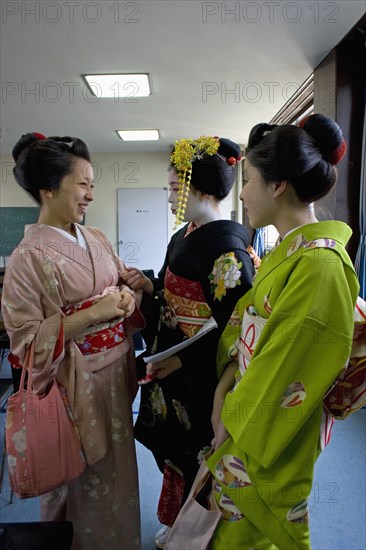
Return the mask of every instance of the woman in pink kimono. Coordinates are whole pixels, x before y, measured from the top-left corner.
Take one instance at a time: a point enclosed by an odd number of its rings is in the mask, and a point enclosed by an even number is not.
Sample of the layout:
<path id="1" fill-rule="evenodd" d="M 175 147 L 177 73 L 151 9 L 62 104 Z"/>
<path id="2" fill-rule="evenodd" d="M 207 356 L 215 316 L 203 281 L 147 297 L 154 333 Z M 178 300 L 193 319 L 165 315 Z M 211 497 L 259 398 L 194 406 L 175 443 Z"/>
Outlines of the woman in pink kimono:
<path id="1" fill-rule="evenodd" d="M 24 359 L 26 348 L 35 338 L 35 361 L 32 386 L 37 393 L 42 394 L 52 378 L 65 387 L 80 434 L 87 464 L 86 470 L 77 480 L 41 497 L 41 520 L 71 520 L 74 528 L 73 549 L 91 550 L 140 548 L 140 527 L 137 471 L 132 422 L 132 403 L 137 388 L 134 371 L 134 352 L 131 337 L 131 316 L 138 317 L 134 292 L 125 285 L 119 285 L 119 272 L 125 269 L 106 237 L 97 229 L 80 225 L 93 197 L 93 173 L 87 146 L 78 138 L 49 138 L 36 133 L 23 135 L 13 150 L 15 179 L 40 205 L 39 223 L 26 227 L 24 238 L 11 257 L 5 273 L 2 312 L 10 341 L 12 366 L 20 366 Z"/>

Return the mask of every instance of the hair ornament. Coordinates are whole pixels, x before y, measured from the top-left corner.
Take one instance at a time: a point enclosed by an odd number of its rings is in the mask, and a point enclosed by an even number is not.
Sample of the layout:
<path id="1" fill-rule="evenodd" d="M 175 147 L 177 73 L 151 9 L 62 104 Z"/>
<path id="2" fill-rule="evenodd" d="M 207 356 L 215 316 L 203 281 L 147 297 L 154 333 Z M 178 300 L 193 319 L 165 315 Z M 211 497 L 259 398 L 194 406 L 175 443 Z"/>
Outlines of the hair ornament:
<path id="1" fill-rule="evenodd" d="M 51 140 L 56 143 L 60 146 L 64 146 L 66 148 L 71 149 L 74 145 L 74 140 L 72 137 L 66 136 L 62 137 L 56 136 L 51 136 L 47 139 Z"/>
<path id="2" fill-rule="evenodd" d="M 175 142 L 173 151 L 170 160 L 171 164 L 176 171 L 178 176 L 179 185 L 178 190 L 178 202 L 174 229 L 183 222 L 189 191 L 192 173 L 192 162 L 199 160 L 206 156 L 212 156 L 216 154 L 219 148 L 220 142 L 219 138 L 215 137 L 210 137 L 202 136 L 196 140 L 188 139 L 184 139 Z"/>
<path id="3" fill-rule="evenodd" d="M 34 132 L 33 134 L 38 140 L 42 140 L 47 139 L 46 136 L 38 132 Z"/>
<path id="4" fill-rule="evenodd" d="M 67 140 L 57 140 L 57 144 L 65 146 L 70 149 L 73 147 L 74 143 L 72 139 L 67 138 Z"/>
<path id="5" fill-rule="evenodd" d="M 235 158 L 236 157 L 231 156 L 226 159 L 226 162 L 231 166 L 233 166 L 237 164 L 242 158 L 242 156 L 240 154 L 239 156 Z"/>
<path id="6" fill-rule="evenodd" d="M 303 127 L 312 115 L 309 115 L 305 117 L 298 123 L 297 127 L 298 126 L 299 128 L 303 128 Z"/>
<path id="7" fill-rule="evenodd" d="M 302 119 L 297 126 L 302 128 L 312 136 L 315 140 L 319 142 L 321 137 L 325 142 L 325 136 L 318 132 L 314 133 L 314 124 L 313 128 L 309 127 L 305 128 L 304 127 L 309 121 L 312 122 L 312 117 L 317 121 L 318 127 L 325 126 L 328 130 L 327 140 L 329 144 L 328 150 L 322 152 L 323 156 L 330 164 L 335 165 L 339 163 L 344 156 L 347 150 L 347 145 L 345 139 L 343 138 L 341 130 L 335 121 L 327 122 L 325 116 L 320 114 L 310 114 Z M 332 151 L 331 144 L 335 144 L 335 139 L 338 144 Z M 328 140 L 331 135 L 332 141 Z"/>
<path id="8" fill-rule="evenodd" d="M 345 154 L 347 150 L 347 146 L 346 142 L 343 137 L 343 139 L 341 145 L 335 150 L 333 151 L 331 155 L 330 162 L 333 166 L 337 164 L 341 161 Z"/>

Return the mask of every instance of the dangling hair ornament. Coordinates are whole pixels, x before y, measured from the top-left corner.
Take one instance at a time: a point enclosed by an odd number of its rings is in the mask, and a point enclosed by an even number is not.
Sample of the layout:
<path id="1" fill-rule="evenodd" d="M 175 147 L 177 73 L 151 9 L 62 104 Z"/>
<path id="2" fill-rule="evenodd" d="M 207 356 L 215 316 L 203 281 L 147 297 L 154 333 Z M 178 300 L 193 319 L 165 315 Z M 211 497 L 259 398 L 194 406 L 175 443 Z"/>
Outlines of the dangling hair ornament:
<path id="1" fill-rule="evenodd" d="M 219 148 L 220 142 L 219 138 L 215 137 L 208 137 L 202 136 L 196 140 L 188 139 L 184 139 L 175 142 L 173 152 L 171 156 L 170 161 L 178 175 L 179 186 L 178 189 L 178 202 L 176 214 L 176 220 L 174 230 L 183 222 L 189 191 L 192 173 L 192 163 L 196 160 L 202 159 L 205 155 L 212 156 L 216 154 Z"/>
<path id="2" fill-rule="evenodd" d="M 227 158 L 226 161 L 230 166 L 236 165 L 242 158 L 242 157 L 240 154 L 238 157 L 234 157 L 232 156 Z"/>

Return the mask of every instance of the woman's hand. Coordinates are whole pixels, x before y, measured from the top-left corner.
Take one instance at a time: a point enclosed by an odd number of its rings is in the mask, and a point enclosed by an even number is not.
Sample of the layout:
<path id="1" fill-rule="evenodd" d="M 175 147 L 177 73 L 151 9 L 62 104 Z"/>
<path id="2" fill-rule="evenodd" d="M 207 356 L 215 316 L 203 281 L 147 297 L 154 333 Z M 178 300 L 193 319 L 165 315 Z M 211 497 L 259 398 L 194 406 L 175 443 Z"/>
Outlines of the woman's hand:
<path id="1" fill-rule="evenodd" d="M 135 302 L 133 297 L 129 292 L 123 291 L 121 292 L 117 292 L 111 293 L 103 297 L 89 309 L 93 315 L 93 322 L 105 322 L 118 317 L 128 316 L 132 314 L 135 308 Z"/>
<path id="2" fill-rule="evenodd" d="M 149 294 L 152 294 L 154 289 L 152 281 L 147 277 L 143 273 L 143 272 L 135 268 L 130 267 L 126 267 L 126 270 L 119 273 L 121 280 L 133 290 L 138 290 L 142 289 Z"/>
<path id="3" fill-rule="evenodd" d="M 216 388 L 213 403 L 213 407 L 211 417 L 211 423 L 215 435 L 211 443 L 215 450 L 230 436 L 222 422 L 221 417 L 221 413 L 223 408 L 226 395 L 233 387 L 235 382 L 235 373 L 238 367 L 238 366 L 235 360 L 227 365 L 220 379 Z"/>
<path id="4" fill-rule="evenodd" d="M 215 451 L 227 440 L 230 436 L 229 432 L 226 429 L 221 419 L 222 418 L 219 418 L 216 426 L 214 438 L 212 439 L 211 444 Z"/>
<path id="5" fill-rule="evenodd" d="M 153 363 L 148 363 L 147 372 L 152 375 L 160 379 L 164 379 L 172 373 L 182 367 L 181 361 L 178 356 L 174 355 L 162 361 L 157 362 Z"/>
<path id="6" fill-rule="evenodd" d="M 131 316 L 135 309 L 136 305 L 134 298 L 130 291 L 122 290 L 124 291 L 112 292 L 102 297 L 93 305 L 86 309 L 77 311 L 71 315 L 67 316 L 62 319 L 65 337 L 65 341 L 77 338 L 88 327 L 97 323 L 101 323 L 109 321 L 116 318 L 127 317 Z"/>
<path id="7" fill-rule="evenodd" d="M 131 293 L 127 291 L 121 291 L 120 293 L 121 299 L 118 307 L 122 310 L 122 314 L 127 318 L 131 316 L 135 310 L 136 304 L 135 300 Z"/>
<path id="8" fill-rule="evenodd" d="M 216 433 L 220 420 L 220 417 L 224 402 L 226 393 L 219 393 L 217 390 L 214 397 L 213 406 L 211 417 L 211 422 L 214 433 Z"/>
<path id="9" fill-rule="evenodd" d="M 211 417 L 211 421 L 214 432 L 215 432 L 220 420 L 221 413 L 224 403 L 226 395 L 233 387 L 235 383 L 235 373 L 238 367 L 237 361 L 233 361 L 227 365 L 217 385 L 215 392 L 213 403 L 213 408 Z"/>

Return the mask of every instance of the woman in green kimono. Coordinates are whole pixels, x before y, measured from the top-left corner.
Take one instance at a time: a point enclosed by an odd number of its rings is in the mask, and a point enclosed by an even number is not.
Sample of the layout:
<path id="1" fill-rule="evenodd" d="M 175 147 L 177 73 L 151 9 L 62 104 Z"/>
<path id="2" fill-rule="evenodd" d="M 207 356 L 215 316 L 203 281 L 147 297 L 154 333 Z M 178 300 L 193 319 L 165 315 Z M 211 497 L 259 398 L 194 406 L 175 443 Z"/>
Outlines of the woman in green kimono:
<path id="1" fill-rule="evenodd" d="M 163 351 L 180 342 L 195 335 L 210 316 L 218 323 L 215 328 L 190 345 L 165 359 L 148 365 L 148 376 L 141 387 L 141 404 L 135 426 L 135 437 L 144 445 L 151 450 L 163 475 L 163 486 L 158 508 L 158 518 L 164 526 L 156 535 L 156 545 L 162 549 L 172 525 L 188 493 L 199 466 L 198 455 L 204 447 L 209 447 L 213 436 L 211 417 L 214 393 L 218 380 L 216 368 L 216 352 L 218 342 L 227 322 L 239 324 L 238 314 L 234 319 L 233 311 L 238 300 L 250 288 L 254 272 L 252 261 L 248 252 L 249 238 L 247 230 L 240 223 L 223 219 L 220 203 L 229 194 L 235 179 L 235 166 L 241 155 L 240 147 L 229 139 L 205 137 L 196 140 L 181 140 L 175 144 L 169 172 L 170 202 L 178 223 L 187 222 L 170 240 L 163 266 L 156 279 L 150 280 L 132 266 L 121 276 L 134 290 L 142 288 L 144 292 L 142 311 L 149 296 L 163 289 L 165 304 L 162 312 L 160 329 L 157 336 L 157 352 Z M 151 316 L 146 314 L 149 329 Z"/>
<path id="2" fill-rule="evenodd" d="M 251 227 L 256 228 L 273 224 L 278 230 L 280 243 L 263 259 L 252 288 L 240 301 L 242 320 L 241 334 L 235 345 L 230 348 L 230 338 L 221 338 L 219 357 L 236 355 L 237 362 L 227 359 L 228 365 L 216 390 L 214 410 L 221 410 L 214 420 L 215 437 L 213 441 L 215 452 L 206 462 L 215 478 L 216 499 L 223 513 L 212 542 L 212 550 L 265 550 L 310 549 L 307 502 L 312 488 L 314 464 L 321 451 L 329 441 L 333 421 L 323 410 L 323 396 L 347 363 L 352 343 L 354 306 L 358 295 L 359 285 L 352 263 L 345 249 L 352 230 L 340 221 L 317 221 L 311 204 L 329 192 L 335 184 L 337 175 L 336 165 L 344 155 L 346 148 L 341 131 L 335 122 L 323 115 L 316 114 L 306 118 L 301 127 L 289 125 L 279 126 L 260 124 L 251 130 L 245 162 L 245 179 L 241 196 Z"/>

